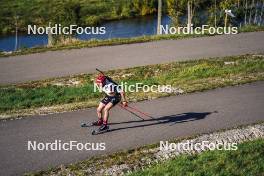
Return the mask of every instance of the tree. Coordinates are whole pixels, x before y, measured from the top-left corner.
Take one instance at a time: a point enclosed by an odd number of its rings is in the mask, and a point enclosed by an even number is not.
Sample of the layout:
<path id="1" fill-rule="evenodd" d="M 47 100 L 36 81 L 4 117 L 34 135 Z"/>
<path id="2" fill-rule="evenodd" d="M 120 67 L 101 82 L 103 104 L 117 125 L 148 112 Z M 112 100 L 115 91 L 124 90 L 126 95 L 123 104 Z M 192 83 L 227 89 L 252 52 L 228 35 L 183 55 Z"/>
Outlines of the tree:
<path id="1" fill-rule="evenodd" d="M 180 2 L 176 0 L 167 0 L 167 12 L 170 17 L 172 21 L 172 25 L 174 26 L 178 26 L 180 25 L 180 21 L 179 18 L 182 13 L 180 7 L 179 8 Z"/>
<path id="2" fill-rule="evenodd" d="M 258 5 L 258 1 L 255 6 L 255 14 L 253 23 L 256 24 L 257 24 L 257 20 L 258 8 L 257 9 Z"/>
<path id="3" fill-rule="evenodd" d="M 249 19 L 249 24 L 251 24 L 252 16 L 252 12 L 254 4 L 254 0 L 252 0 L 252 2 L 250 6 L 250 10 Z"/>
<path id="4" fill-rule="evenodd" d="M 264 1 L 262 1 L 261 13 L 260 13 L 258 25 L 260 26 L 262 23 L 262 19 L 264 8 Z"/>
<path id="5" fill-rule="evenodd" d="M 188 8 L 187 12 L 188 16 L 187 14 L 188 17 L 187 18 L 187 25 L 190 30 L 191 25 L 192 25 L 193 11 L 193 4 L 191 0 L 189 0 L 187 3 L 187 10 Z"/>
<path id="6" fill-rule="evenodd" d="M 224 14 L 224 26 L 227 27 L 230 23 L 227 13 L 225 13 L 225 10 L 230 10 L 233 3 L 231 0 L 227 0 L 220 2 L 220 7 L 222 11 Z"/>
<path id="7" fill-rule="evenodd" d="M 195 12 L 197 8 L 199 8 L 201 4 L 204 4 L 202 3 L 206 2 L 206 0 L 187 0 L 187 18 L 188 16 L 187 21 L 187 26 L 191 27 L 191 24 L 195 23 L 193 21 L 193 20 L 195 16 Z"/>

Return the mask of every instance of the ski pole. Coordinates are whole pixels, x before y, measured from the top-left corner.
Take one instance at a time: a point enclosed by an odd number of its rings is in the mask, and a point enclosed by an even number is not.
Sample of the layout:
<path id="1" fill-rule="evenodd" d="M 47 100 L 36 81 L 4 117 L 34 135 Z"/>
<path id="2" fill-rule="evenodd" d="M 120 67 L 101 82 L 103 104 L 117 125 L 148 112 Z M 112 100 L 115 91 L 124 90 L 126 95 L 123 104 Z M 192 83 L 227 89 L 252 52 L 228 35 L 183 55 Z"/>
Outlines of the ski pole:
<path id="1" fill-rule="evenodd" d="M 102 71 L 97 68 L 96 67 L 96 71 L 100 72 L 101 74 L 105 75 Z"/>
<path id="2" fill-rule="evenodd" d="M 120 106 L 125 109 L 128 110 L 129 107 L 132 111 L 140 113 L 140 114 L 153 119 L 153 117 L 144 112 L 141 111 L 136 108 L 132 107 L 128 105 L 125 107 L 119 104 L 119 106 Z M 129 111 L 131 112 L 130 109 Z"/>
<path id="3" fill-rule="evenodd" d="M 142 120 L 146 120 L 145 119 L 134 112 L 133 112 L 125 107 L 119 104 L 118 104 L 120 107 L 134 115 Z"/>
<path id="4" fill-rule="evenodd" d="M 148 117 L 153 118 L 153 117 L 146 113 L 141 111 L 138 109 L 134 107 L 132 107 L 128 105 L 127 106 L 127 107 L 135 111 Z"/>

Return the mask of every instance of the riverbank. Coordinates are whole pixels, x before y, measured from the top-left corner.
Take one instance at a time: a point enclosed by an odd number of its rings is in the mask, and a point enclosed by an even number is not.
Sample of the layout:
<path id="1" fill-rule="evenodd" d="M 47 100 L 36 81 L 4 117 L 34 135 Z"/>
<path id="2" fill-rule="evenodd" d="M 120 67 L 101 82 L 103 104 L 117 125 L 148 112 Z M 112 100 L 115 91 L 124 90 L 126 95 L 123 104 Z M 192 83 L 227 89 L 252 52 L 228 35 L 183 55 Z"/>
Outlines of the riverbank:
<path id="1" fill-rule="evenodd" d="M 163 86 L 165 92 L 145 92 L 141 89 L 137 92 L 127 92 L 128 101 L 134 102 L 144 100 L 149 100 L 161 97 L 206 90 L 213 89 L 220 87 L 231 86 L 248 83 L 256 81 L 264 80 L 264 59 L 263 55 L 246 55 L 244 56 L 237 56 L 221 58 L 205 59 L 194 61 L 177 62 L 165 64 L 161 64 L 124 69 L 114 70 L 105 73 L 110 76 L 116 81 L 126 83 L 128 86 L 137 83 L 142 83 L 142 85 L 158 85 Z M 40 114 L 46 114 L 60 112 L 77 110 L 96 106 L 98 102 L 103 96 L 100 92 L 94 92 L 94 88 L 93 81 L 96 74 L 85 74 L 79 75 L 31 82 L 20 84 L 0 87 L 0 117 L 3 119 Z M 165 85 L 172 85 L 171 89 L 165 89 Z"/>
<path id="2" fill-rule="evenodd" d="M 178 35 L 155 35 L 145 36 L 130 38 L 118 38 L 103 40 L 91 40 L 87 41 L 75 40 L 67 40 L 64 44 L 60 44 L 50 47 L 44 47 L 28 48 L 24 49 L 14 52 L 0 52 L 0 57 L 6 57 L 18 55 L 24 55 L 28 54 L 39 53 L 49 51 L 65 50 L 72 49 L 86 48 L 104 46 L 109 46 L 126 44 L 139 43 L 155 41 L 162 40 L 176 40 L 190 38 L 198 37 L 211 36 L 208 34 L 201 35 L 193 34 L 186 35 L 180 34 L 176 34 Z M 244 32 L 264 31 L 264 26 L 245 26 L 239 29 L 239 33 Z"/>

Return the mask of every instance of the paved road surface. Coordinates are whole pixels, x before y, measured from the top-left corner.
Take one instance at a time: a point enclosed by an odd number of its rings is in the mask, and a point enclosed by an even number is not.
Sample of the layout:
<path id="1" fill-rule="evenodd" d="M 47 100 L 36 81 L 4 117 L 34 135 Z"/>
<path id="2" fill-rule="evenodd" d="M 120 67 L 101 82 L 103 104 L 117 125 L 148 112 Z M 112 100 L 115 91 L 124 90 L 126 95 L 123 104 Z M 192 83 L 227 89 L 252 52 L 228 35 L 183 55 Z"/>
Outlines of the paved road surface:
<path id="1" fill-rule="evenodd" d="M 5 84 L 23 82 L 29 81 L 69 75 L 83 73 L 88 73 L 95 72 L 95 68 L 98 67 L 105 70 L 120 68 L 124 68 L 143 65 L 162 63 L 181 60 L 208 57 L 226 56 L 243 54 L 260 53 L 264 53 L 264 32 L 254 32 L 252 33 L 244 33 L 236 35 L 227 35 L 179 40 L 167 40 L 154 42 L 104 47 L 88 48 L 60 51 L 56 51 L 20 56 L 16 56 L 8 58 L 0 58 L 0 84 Z"/>
<path id="2" fill-rule="evenodd" d="M 134 116 L 117 107 L 111 112 L 111 127 L 112 131 L 103 135 L 92 136 L 90 128 L 80 128 L 80 123 L 84 121 L 90 122 L 96 119 L 95 110 L 94 108 L 79 111 L 43 116 L 39 116 L 12 121 L 0 122 L 0 175 L 15 175 L 34 170 L 45 169 L 51 166 L 78 161 L 96 155 L 109 153 L 117 151 L 136 147 L 151 143 L 156 143 L 162 140 L 172 139 L 196 134 L 209 132 L 221 129 L 233 127 L 238 125 L 251 123 L 264 120 L 264 82 L 259 82 L 237 87 L 231 87 L 213 90 L 201 93 L 196 93 L 187 95 L 170 97 L 136 103 L 131 105 L 149 113 L 158 120 L 140 121 Z M 41 142 L 54 142 L 54 140 L 62 140 L 63 142 L 76 141 L 84 143 L 89 142 L 106 142 L 106 151 L 73 151 L 69 152 L 61 151 L 27 151 L 27 140 Z"/>

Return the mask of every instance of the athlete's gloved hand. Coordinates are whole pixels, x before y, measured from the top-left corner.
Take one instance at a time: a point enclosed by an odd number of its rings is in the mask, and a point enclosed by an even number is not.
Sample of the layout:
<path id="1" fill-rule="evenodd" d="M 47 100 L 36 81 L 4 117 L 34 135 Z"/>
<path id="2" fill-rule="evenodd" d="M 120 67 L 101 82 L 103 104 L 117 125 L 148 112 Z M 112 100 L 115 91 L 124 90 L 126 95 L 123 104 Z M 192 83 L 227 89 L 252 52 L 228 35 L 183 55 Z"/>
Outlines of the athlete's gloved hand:
<path id="1" fill-rule="evenodd" d="M 124 107 L 128 106 L 128 102 L 127 101 L 123 101 L 122 103 L 123 107 Z"/>

